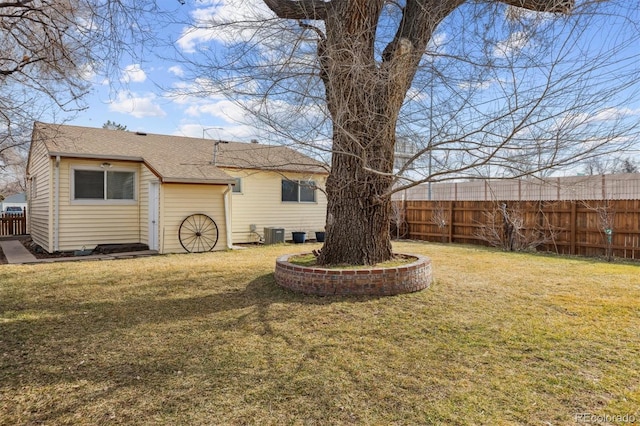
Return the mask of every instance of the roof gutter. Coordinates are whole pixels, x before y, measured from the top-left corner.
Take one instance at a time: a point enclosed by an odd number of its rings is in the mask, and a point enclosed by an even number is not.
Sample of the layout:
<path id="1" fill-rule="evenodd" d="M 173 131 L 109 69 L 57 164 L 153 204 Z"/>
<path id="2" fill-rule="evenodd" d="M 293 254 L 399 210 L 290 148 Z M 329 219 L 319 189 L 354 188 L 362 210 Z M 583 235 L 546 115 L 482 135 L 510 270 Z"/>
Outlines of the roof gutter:
<path id="1" fill-rule="evenodd" d="M 305 168 L 304 166 L 298 167 L 283 167 L 277 166 L 255 165 L 248 165 L 244 166 L 234 165 L 217 164 L 216 166 L 220 169 L 247 170 L 267 171 L 278 172 L 300 173 L 318 175 L 329 175 L 329 171 L 327 169 L 317 166 L 312 165 Z"/>
<path id="2" fill-rule="evenodd" d="M 50 156 L 70 158 L 87 159 L 107 160 L 116 161 L 125 161 L 140 162 L 144 162 L 144 159 L 142 157 L 110 155 L 94 154 L 67 153 L 64 152 L 49 152 Z"/>

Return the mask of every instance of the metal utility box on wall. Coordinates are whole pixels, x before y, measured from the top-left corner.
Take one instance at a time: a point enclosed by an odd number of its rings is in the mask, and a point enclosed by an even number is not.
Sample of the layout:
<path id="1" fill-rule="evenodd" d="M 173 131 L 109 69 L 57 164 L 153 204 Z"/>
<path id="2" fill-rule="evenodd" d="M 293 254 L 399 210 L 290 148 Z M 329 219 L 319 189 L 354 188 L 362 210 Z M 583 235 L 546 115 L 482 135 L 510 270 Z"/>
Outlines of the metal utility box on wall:
<path id="1" fill-rule="evenodd" d="M 269 244 L 284 243 L 285 241 L 284 236 L 285 232 L 284 228 L 268 227 L 264 227 L 264 243 Z"/>

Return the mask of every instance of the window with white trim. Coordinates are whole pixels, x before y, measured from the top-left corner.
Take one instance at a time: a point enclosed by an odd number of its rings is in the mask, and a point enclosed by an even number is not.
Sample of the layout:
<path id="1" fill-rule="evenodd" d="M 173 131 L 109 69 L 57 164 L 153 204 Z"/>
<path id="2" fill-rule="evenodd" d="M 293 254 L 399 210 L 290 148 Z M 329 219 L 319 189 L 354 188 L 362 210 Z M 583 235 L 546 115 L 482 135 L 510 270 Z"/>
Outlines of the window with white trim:
<path id="1" fill-rule="evenodd" d="M 73 170 L 73 200 L 80 200 L 125 201 L 131 201 L 135 200 L 135 195 L 136 172 L 124 170 L 110 170 L 88 169 L 77 168 Z"/>
<path id="2" fill-rule="evenodd" d="M 232 186 L 232 192 L 235 193 L 242 193 L 242 178 L 237 177 L 235 178 L 235 182 Z"/>
<path id="3" fill-rule="evenodd" d="M 315 181 L 291 180 L 283 179 L 282 183 L 281 202 L 316 202 L 316 185 Z"/>

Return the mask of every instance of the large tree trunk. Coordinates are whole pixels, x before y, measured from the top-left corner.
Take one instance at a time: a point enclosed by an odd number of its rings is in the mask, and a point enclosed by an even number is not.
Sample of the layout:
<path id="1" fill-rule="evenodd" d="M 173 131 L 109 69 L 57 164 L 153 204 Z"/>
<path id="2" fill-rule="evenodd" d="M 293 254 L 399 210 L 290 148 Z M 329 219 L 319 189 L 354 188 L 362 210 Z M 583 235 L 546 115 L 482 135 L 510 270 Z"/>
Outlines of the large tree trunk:
<path id="1" fill-rule="evenodd" d="M 328 201 L 325 245 L 318 260 L 319 264 L 374 264 L 390 259 L 392 254 L 389 230 L 391 206 L 390 192 L 392 184 L 396 122 L 404 98 L 417 64 L 403 59 L 404 66 L 392 65 L 392 53 L 383 61 L 376 60 L 374 50 L 375 29 L 384 1 L 346 1 L 329 9 L 326 17 L 327 37 L 318 49 L 328 108 L 333 121 L 332 167 L 326 186 Z M 406 55 L 412 46 L 405 46 L 395 57 Z"/>
<path id="2" fill-rule="evenodd" d="M 375 52 L 375 36 L 386 0 L 263 0 L 280 18 L 299 19 L 302 27 L 314 29 L 320 38 L 318 49 L 320 72 L 326 91 L 327 106 L 333 121 L 333 139 L 331 172 L 327 181 L 328 206 L 325 243 L 318 261 L 322 264 L 372 264 L 387 260 L 392 256 L 389 231 L 396 120 L 421 58 L 438 24 L 466 0 L 406 0 L 395 5 L 402 8 L 402 15 L 395 36 L 378 58 Z M 572 7 L 574 0 L 498 0 L 508 4 L 533 10 L 552 12 L 566 12 Z M 326 37 L 319 28 L 308 24 L 304 20 L 324 20 Z"/>
<path id="3" fill-rule="evenodd" d="M 391 205 L 389 192 L 392 181 L 390 175 L 381 174 L 377 168 L 375 172 L 368 169 L 375 165 L 369 164 L 369 159 L 360 145 L 364 145 L 361 139 L 353 139 L 353 135 L 343 129 L 335 129 L 334 144 L 342 147 L 344 152 L 333 151 L 331 174 L 327 180 L 327 190 L 328 204 L 327 211 L 326 240 L 319 259 L 319 264 L 375 264 L 389 259 L 392 254 L 389 229 Z M 386 158 L 381 158 L 375 163 L 390 163 L 384 167 L 391 173 L 393 158 L 393 136 L 385 132 L 375 144 L 381 146 L 387 154 Z"/>

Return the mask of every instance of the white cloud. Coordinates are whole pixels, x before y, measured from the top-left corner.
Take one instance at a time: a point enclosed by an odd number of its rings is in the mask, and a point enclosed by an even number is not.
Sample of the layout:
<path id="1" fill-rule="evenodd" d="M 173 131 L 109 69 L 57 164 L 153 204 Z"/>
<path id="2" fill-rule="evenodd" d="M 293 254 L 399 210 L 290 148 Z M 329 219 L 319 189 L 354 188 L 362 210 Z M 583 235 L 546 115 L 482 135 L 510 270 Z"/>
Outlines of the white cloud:
<path id="1" fill-rule="evenodd" d="M 201 78 L 189 83 L 181 82 L 175 84 L 172 99 L 174 104 L 182 106 L 184 114 L 191 117 L 201 117 L 206 116 L 221 119 L 228 123 L 234 123 L 240 121 L 244 121 L 246 114 L 244 108 L 235 102 L 230 101 L 224 97 L 217 94 L 221 92 L 220 84 L 208 79 Z"/>
<path id="2" fill-rule="evenodd" d="M 125 67 L 121 77 L 121 81 L 126 83 L 133 82 L 144 82 L 147 77 L 145 72 L 141 69 L 139 64 L 132 64 Z"/>
<path id="3" fill-rule="evenodd" d="M 221 119 L 229 123 L 240 121 L 243 119 L 246 113 L 241 106 L 233 102 L 226 100 L 220 100 L 215 102 L 201 102 L 197 104 L 192 104 L 185 109 L 185 114 L 190 116 L 197 117 L 205 115 Z"/>
<path id="4" fill-rule="evenodd" d="M 179 66 L 170 66 L 172 67 L 168 68 L 168 71 L 172 74 L 179 77 L 183 77 L 185 74 L 183 69 Z"/>
<path id="5" fill-rule="evenodd" d="M 178 136 L 186 136 L 198 138 L 202 138 L 204 133 L 205 138 L 217 140 L 218 139 L 230 141 L 248 142 L 256 138 L 256 129 L 250 126 L 244 125 L 206 126 L 201 124 L 191 123 L 182 123 L 174 134 Z"/>
<path id="6" fill-rule="evenodd" d="M 225 98 L 215 94 L 223 92 L 220 84 L 208 79 L 202 78 L 198 78 L 191 82 L 179 82 L 175 83 L 171 95 L 175 103 L 180 104 L 186 104 L 201 103 L 204 99 L 208 102 L 222 100 Z"/>
<path id="7" fill-rule="evenodd" d="M 447 33 L 441 32 L 437 32 L 431 39 L 427 47 L 427 51 L 437 53 L 443 53 L 445 46 L 448 41 Z"/>
<path id="8" fill-rule="evenodd" d="M 488 89 L 493 86 L 494 83 L 496 83 L 496 80 L 485 80 L 483 81 L 468 81 L 459 83 L 458 86 L 461 90 L 484 90 Z"/>
<path id="9" fill-rule="evenodd" d="M 80 74 L 84 80 L 89 81 L 93 81 L 97 76 L 97 74 L 94 67 L 90 64 L 86 64 L 80 68 Z"/>
<path id="10" fill-rule="evenodd" d="M 178 46 L 186 53 L 194 53 L 196 45 L 200 43 L 205 43 L 213 40 L 216 38 L 213 30 L 204 28 L 189 28 L 184 30 L 182 34 L 177 42 Z"/>
<path id="11" fill-rule="evenodd" d="M 123 92 L 118 94 L 117 99 L 109 104 L 109 110 L 120 113 L 130 115 L 136 118 L 153 117 L 164 117 L 167 115 L 157 103 L 156 104 L 157 98 L 155 94 L 148 94 L 140 95 L 130 92 Z"/>
<path id="12" fill-rule="evenodd" d="M 242 0 L 211 0 L 207 5 L 205 1 L 205 6 L 194 10 L 191 14 L 193 23 L 189 26 L 184 28 L 177 42 L 178 46 L 186 53 L 194 53 L 198 44 L 207 43 L 213 41 L 228 42 L 242 36 L 251 37 L 257 30 L 258 25 L 251 22 L 259 22 L 274 15 L 263 2 L 258 2 Z"/>
<path id="13" fill-rule="evenodd" d="M 581 112 L 570 112 L 553 118 L 553 124 L 547 128 L 551 132 L 571 133 L 579 131 L 583 132 L 582 136 L 585 146 L 597 145 L 609 141 L 613 143 L 623 143 L 632 142 L 631 138 L 626 134 L 615 135 L 615 128 L 627 126 L 630 119 L 632 123 L 640 119 L 640 109 L 609 107 L 597 111 Z M 613 132 L 614 136 L 610 136 Z"/>
<path id="14" fill-rule="evenodd" d="M 519 31 L 514 32 L 505 40 L 496 44 L 493 52 L 493 56 L 499 58 L 506 58 L 511 56 L 518 51 L 522 50 L 529 42 L 529 36 L 525 32 Z"/>
<path id="15" fill-rule="evenodd" d="M 602 121 L 619 120 L 623 118 L 635 116 L 640 116 L 640 110 L 636 109 L 626 108 L 619 108 L 609 107 L 611 108 L 606 108 L 598 112 L 598 113 L 591 117 L 591 121 Z"/>
<path id="16" fill-rule="evenodd" d="M 537 25 L 544 23 L 546 21 L 550 21 L 556 18 L 556 14 L 551 12 L 539 12 L 530 10 L 515 6 L 508 6 L 505 10 L 505 17 L 506 21 Z"/>

